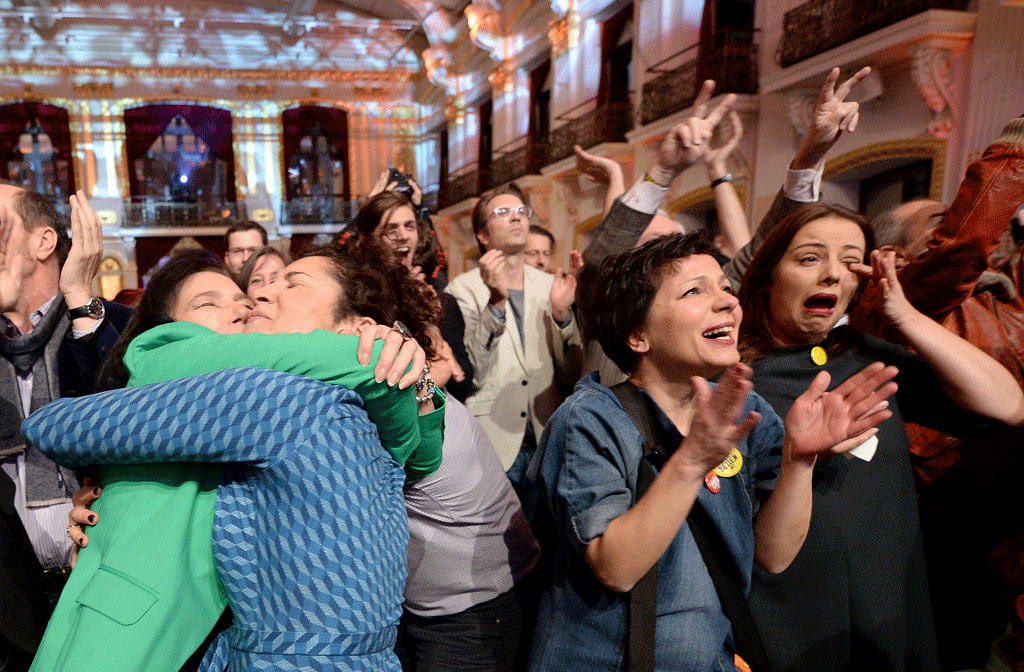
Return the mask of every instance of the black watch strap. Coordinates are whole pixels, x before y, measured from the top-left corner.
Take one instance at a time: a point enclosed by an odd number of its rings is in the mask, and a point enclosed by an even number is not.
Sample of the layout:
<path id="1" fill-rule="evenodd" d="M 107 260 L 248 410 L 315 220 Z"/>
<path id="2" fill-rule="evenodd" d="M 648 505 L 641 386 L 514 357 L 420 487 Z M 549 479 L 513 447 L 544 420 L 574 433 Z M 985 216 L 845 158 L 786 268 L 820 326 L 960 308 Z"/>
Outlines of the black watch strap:
<path id="1" fill-rule="evenodd" d="M 67 312 L 69 319 L 74 320 L 83 317 L 89 317 L 97 319 L 101 319 L 105 314 L 105 308 L 101 300 L 97 297 L 93 297 L 88 303 L 82 306 L 68 310 Z"/>

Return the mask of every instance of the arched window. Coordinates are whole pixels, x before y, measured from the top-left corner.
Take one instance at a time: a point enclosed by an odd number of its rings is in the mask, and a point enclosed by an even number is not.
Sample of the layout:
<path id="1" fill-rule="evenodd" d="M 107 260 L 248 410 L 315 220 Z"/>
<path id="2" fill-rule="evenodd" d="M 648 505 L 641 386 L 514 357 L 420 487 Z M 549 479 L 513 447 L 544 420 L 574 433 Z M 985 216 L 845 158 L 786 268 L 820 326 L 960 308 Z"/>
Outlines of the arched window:
<path id="1" fill-rule="evenodd" d="M 285 179 L 287 198 L 281 224 L 340 224 L 354 217 L 354 209 L 351 204 L 349 187 L 347 114 L 344 110 L 319 106 L 304 106 L 287 110 L 283 114 L 285 162 Z"/>
<path id="2" fill-rule="evenodd" d="M 131 169 L 129 173 L 133 207 L 129 217 L 137 225 L 170 227 L 203 224 L 224 225 L 225 220 L 234 216 L 235 189 L 234 184 L 231 116 L 229 111 L 206 106 L 161 104 L 126 109 L 124 114 L 126 130 L 126 148 Z"/>
<path id="3" fill-rule="evenodd" d="M 68 197 L 75 189 L 67 110 L 33 101 L 0 106 L 0 177 L 27 189 L 33 190 L 50 197 L 56 207 L 62 212 L 69 212 Z"/>

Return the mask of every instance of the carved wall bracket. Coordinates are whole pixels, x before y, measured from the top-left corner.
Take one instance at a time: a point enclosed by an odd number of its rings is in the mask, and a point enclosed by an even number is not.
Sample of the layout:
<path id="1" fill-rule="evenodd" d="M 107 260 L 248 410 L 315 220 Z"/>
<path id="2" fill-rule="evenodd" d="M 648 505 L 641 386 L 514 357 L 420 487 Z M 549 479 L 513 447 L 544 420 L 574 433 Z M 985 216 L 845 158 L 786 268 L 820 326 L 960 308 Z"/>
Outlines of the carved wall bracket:
<path id="1" fill-rule="evenodd" d="M 919 94 L 931 112 L 932 118 L 927 127 L 928 134 L 938 139 L 946 139 L 950 137 L 958 121 L 959 96 L 964 78 L 963 53 L 966 47 L 966 41 L 954 41 L 939 39 L 927 39 L 911 47 L 910 51 L 913 59 L 911 73 L 915 85 Z"/>

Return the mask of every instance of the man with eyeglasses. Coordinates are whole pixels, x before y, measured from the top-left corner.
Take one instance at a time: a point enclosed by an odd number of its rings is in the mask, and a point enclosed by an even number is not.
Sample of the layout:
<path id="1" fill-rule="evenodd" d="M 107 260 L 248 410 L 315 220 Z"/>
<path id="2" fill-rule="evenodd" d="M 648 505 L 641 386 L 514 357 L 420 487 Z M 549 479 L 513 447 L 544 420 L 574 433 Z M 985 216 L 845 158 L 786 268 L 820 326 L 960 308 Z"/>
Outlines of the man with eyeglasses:
<path id="1" fill-rule="evenodd" d="M 526 471 L 544 425 L 563 399 L 561 390 L 569 391 L 581 375 L 582 361 L 581 339 L 571 308 L 575 299 L 576 277 L 559 269 L 553 276 L 525 264 L 523 253 L 529 233 L 531 209 L 517 185 L 509 184 L 484 194 L 473 209 L 472 223 L 482 254 L 478 268 L 458 276 L 445 288 L 458 302 L 466 322 L 465 345 L 476 371 L 474 382 L 478 389 L 465 403 L 485 429 L 522 502 L 527 518 L 532 518 L 538 494 L 534 487 L 526 487 Z"/>
<path id="2" fill-rule="evenodd" d="M 237 277 L 245 263 L 253 253 L 268 244 L 268 235 L 264 227 L 254 221 L 240 221 L 231 225 L 225 233 L 225 245 L 226 251 L 224 257 L 225 266 L 233 276 Z"/>

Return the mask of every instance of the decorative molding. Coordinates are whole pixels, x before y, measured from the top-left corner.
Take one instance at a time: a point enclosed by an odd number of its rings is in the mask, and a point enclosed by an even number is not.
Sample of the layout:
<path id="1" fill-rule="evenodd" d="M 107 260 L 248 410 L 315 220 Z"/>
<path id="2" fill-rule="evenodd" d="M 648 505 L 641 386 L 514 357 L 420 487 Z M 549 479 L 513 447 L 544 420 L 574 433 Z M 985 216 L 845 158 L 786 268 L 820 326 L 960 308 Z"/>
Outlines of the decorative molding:
<path id="1" fill-rule="evenodd" d="M 707 203 L 713 204 L 714 198 L 713 192 L 710 186 L 706 186 L 695 190 L 683 195 L 667 204 L 664 209 L 673 218 L 681 212 L 684 212 L 700 204 Z M 747 187 L 744 185 L 738 185 L 734 184 L 738 197 L 741 202 L 745 203 L 747 198 Z"/>
<path id="2" fill-rule="evenodd" d="M 0 76 L 16 77 L 33 76 L 45 76 L 71 78 L 77 76 L 88 76 L 105 78 L 124 77 L 135 79 L 140 78 L 202 80 L 234 79 L 239 80 L 274 80 L 306 83 L 311 80 L 335 83 L 358 83 L 375 82 L 406 83 L 412 80 L 412 73 L 395 70 L 379 71 L 294 70 L 236 69 L 173 67 L 129 67 L 71 66 L 56 66 L 37 64 L 0 64 Z M 26 92 L 31 92 L 31 83 L 25 83 Z"/>
<path id="3" fill-rule="evenodd" d="M 489 82 L 495 91 L 511 92 L 514 88 L 516 79 L 515 66 L 511 59 L 506 58 L 496 67 L 492 71 L 488 77 Z"/>
<path id="4" fill-rule="evenodd" d="M 363 86 L 353 86 L 353 95 L 356 101 L 379 102 L 385 102 L 390 99 L 388 95 L 389 90 L 383 87 Z"/>
<path id="5" fill-rule="evenodd" d="M 274 220 L 274 214 L 272 210 L 268 208 L 260 208 L 253 210 L 250 214 L 250 218 L 254 221 L 258 223 L 270 222 Z"/>
<path id="6" fill-rule="evenodd" d="M 787 116 L 798 142 L 802 140 L 807 134 L 813 121 L 813 114 L 818 98 L 818 93 L 802 89 L 787 93 Z"/>
<path id="7" fill-rule="evenodd" d="M 881 161 L 896 159 L 930 158 L 932 160 L 931 181 L 929 188 L 929 198 L 941 201 L 946 161 L 946 142 L 940 139 L 914 138 L 873 144 L 847 153 L 827 162 L 825 166 L 824 175 L 826 179 L 841 175 L 859 167 Z"/>
<path id="8" fill-rule="evenodd" d="M 113 94 L 114 86 L 113 82 L 87 82 L 83 83 L 73 83 L 75 94 L 80 97 L 89 97 L 98 98 L 105 97 L 109 98 Z"/>
<path id="9" fill-rule="evenodd" d="M 912 51 L 913 58 L 912 77 L 919 93 L 932 114 L 932 120 L 928 123 L 927 132 L 934 137 L 943 140 L 951 136 L 957 120 L 954 111 L 965 69 L 962 63 L 963 43 L 959 49 L 940 46 L 929 40 L 915 46 Z"/>
<path id="10" fill-rule="evenodd" d="M 238 94 L 241 98 L 259 100 L 270 98 L 274 95 L 275 89 L 274 85 L 260 84 L 249 85 L 240 83 L 237 87 Z"/>
<path id="11" fill-rule="evenodd" d="M 501 36 L 502 32 L 500 10 L 500 5 L 493 0 L 474 0 L 464 10 L 467 21 L 471 41 L 478 47 L 490 53 L 493 59 L 500 60 L 501 56 L 496 54 L 498 40 Z"/>

